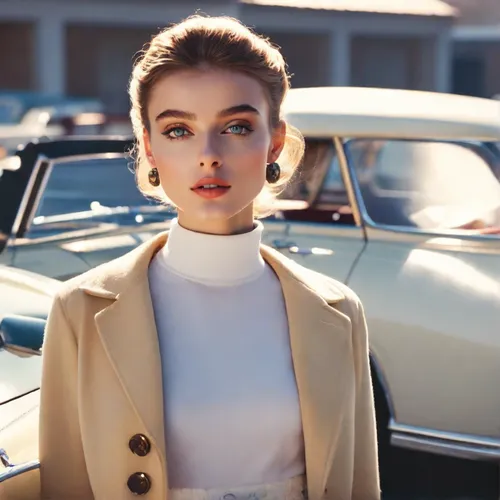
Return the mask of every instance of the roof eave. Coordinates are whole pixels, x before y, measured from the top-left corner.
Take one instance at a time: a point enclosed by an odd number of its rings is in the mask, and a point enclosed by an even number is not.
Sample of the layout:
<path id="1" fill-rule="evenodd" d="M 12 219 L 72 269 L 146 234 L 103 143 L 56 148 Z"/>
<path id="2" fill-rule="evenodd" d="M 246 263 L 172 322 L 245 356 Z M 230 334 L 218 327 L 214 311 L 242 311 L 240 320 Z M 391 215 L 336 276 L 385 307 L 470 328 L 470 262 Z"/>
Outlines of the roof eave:
<path id="1" fill-rule="evenodd" d="M 323 12 L 339 13 L 357 15 L 369 14 L 378 15 L 404 16 L 421 17 L 430 17 L 448 19 L 453 19 L 459 17 L 460 13 L 457 9 L 448 5 L 439 11 L 431 12 L 423 12 L 392 10 L 386 9 L 376 10 L 358 9 L 336 8 L 327 8 L 313 7 L 309 5 L 298 5 L 279 3 L 273 0 L 238 0 L 239 3 L 258 8 L 275 8 L 287 10 L 318 12 Z"/>

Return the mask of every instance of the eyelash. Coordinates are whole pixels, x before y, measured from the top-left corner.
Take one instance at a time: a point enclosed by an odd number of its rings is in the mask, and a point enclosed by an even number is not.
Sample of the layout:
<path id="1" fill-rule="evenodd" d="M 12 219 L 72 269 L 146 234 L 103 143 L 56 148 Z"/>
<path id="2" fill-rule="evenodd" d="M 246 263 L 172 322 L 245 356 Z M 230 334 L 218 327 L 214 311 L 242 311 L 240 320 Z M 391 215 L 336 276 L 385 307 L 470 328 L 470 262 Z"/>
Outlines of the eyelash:
<path id="1" fill-rule="evenodd" d="M 187 136 L 192 135 L 189 131 L 185 126 L 177 125 L 173 125 L 165 130 L 162 134 L 168 139 L 173 141 L 185 139 Z M 239 123 L 228 126 L 225 130 L 227 130 L 233 127 L 241 127 L 247 132 L 239 134 L 223 134 L 225 135 L 229 135 L 244 136 L 248 135 L 253 132 L 253 128 L 248 124 L 237 124 Z M 168 135 L 176 130 L 182 130 L 189 133 L 174 137 Z"/>

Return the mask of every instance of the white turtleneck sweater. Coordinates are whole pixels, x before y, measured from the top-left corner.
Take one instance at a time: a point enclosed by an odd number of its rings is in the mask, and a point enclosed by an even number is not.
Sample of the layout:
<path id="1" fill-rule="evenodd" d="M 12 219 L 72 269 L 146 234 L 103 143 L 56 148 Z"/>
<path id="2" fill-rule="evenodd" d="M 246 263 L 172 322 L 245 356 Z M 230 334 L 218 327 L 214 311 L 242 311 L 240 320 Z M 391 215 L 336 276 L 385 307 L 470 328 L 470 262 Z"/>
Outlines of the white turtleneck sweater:
<path id="1" fill-rule="evenodd" d="M 162 359 L 165 414 L 165 430 L 169 484 L 169 488 L 192 488 L 203 489 L 241 486 L 282 481 L 305 472 L 304 453 L 300 409 L 290 350 L 287 317 L 279 280 L 260 255 L 262 224 L 258 223 L 253 231 L 243 234 L 227 236 L 209 235 L 186 230 L 173 220 L 167 243 L 154 258 L 149 268 L 149 279 Z"/>

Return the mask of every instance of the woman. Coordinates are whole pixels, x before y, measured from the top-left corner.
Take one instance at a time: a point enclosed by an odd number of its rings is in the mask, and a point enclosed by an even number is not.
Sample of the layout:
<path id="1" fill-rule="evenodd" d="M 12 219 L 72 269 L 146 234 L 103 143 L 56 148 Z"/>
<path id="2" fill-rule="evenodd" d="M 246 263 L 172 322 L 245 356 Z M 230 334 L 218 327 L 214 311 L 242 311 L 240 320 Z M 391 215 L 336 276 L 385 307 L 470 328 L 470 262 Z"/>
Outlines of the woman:
<path id="1" fill-rule="evenodd" d="M 142 494 L 153 500 L 197 500 L 259 498 L 282 500 L 309 499 L 379 499 L 374 413 L 365 322 L 361 304 L 351 290 L 333 280 L 303 268 L 261 244 L 262 225 L 253 215 L 269 213 L 269 200 L 290 178 L 303 153 L 303 139 L 280 119 L 280 107 L 290 83 L 279 51 L 233 19 L 192 17 L 155 37 L 134 68 L 130 84 L 131 116 L 137 140 L 137 181 L 143 192 L 177 206 L 178 214 L 168 234 L 164 232 L 128 254 L 68 282 L 56 298 L 48 322 L 44 347 L 40 440 L 42 497 L 54 499 L 123 499 Z"/>

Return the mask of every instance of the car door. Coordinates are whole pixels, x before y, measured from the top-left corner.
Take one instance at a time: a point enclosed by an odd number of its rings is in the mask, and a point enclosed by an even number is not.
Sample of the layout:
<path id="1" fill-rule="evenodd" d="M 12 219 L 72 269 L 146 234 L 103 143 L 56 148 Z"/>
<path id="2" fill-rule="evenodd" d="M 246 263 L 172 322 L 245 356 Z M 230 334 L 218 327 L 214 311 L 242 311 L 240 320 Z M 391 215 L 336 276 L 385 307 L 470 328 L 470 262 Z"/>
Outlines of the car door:
<path id="1" fill-rule="evenodd" d="M 20 498 L 20 492 L 27 493 L 32 487 L 24 484 L 23 489 L 17 489 L 20 485 L 17 479 L 15 489 L 10 489 L 15 483 L 9 479 L 9 485 L 5 482 L 7 478 L 17 477 L 24 468 L 21 464 L 26 463 L 25 470 L 32 470 L 38 458 L 38 420 L 39 392 L 42 362 L 39 349 L 34 343 L 41 344 L 46 319 L 55 293 L 60 289 L 61 283 L 51 279 L 7 266 L 0 266 L 0 484 L 0 498 Z M 16 338 L 13 334 L 15 326 L 22 324 L 22 317 L 28 319 L 31 328 L 27 329 L 25 336 Z M 30 483 L 36 489 L 36 477 L 30 476 Z M 17 328 L 15 333 L 23 333 L 22 328 Z M 22 498 L 38 498 L 27 496 Z"/>
<path id="2" fill-rule="evenodd" d="M 333 140 L 323 140 L 307 139 L 304 160 L 295 179 L 283 194 L 278 202 L 279 209 L 275 216 L 265 221 L 265 242 L 277 249 L 301 264 L 318 272 L 323 273 L 345 283 L 365 244 L 364 229 L 356 223 L 351 202 L 348 195 L 340 161 Z"/>
<path id="3" fill-rule="evenodd" d="M 497 389 L 500 378 L 500 182 L 497 158 L 481 145 L 421 140 L 359 139 L 346 143 L 346 153 L 367 232 L 368 243 L 347 283 L 360 295 L 364 305 L 370 334 L 371 351 L 383 373 L 393 413 L 391 426 L 394 443 L 441 453 L 460 453 L 470 458 L 500 457 L 500 394 Z"/>
<path id="4" fill-rule="evenodd" d="M 131 159 L 128 152 L 132 144 L 130 140 L 116 140 L 103 138 L 51 141 L 33 146 L 31 154 L 21 152 L 21 172 L 31 171 L 31 175 L 26 175 L 26 188 L 14 221 L 9 246 L 14 255 L 12 265 L 59 279 L 67 279 L 129 251 L 165 227 L 165 210 L 156 203 L 146 200 L 137 189 Z"/>

